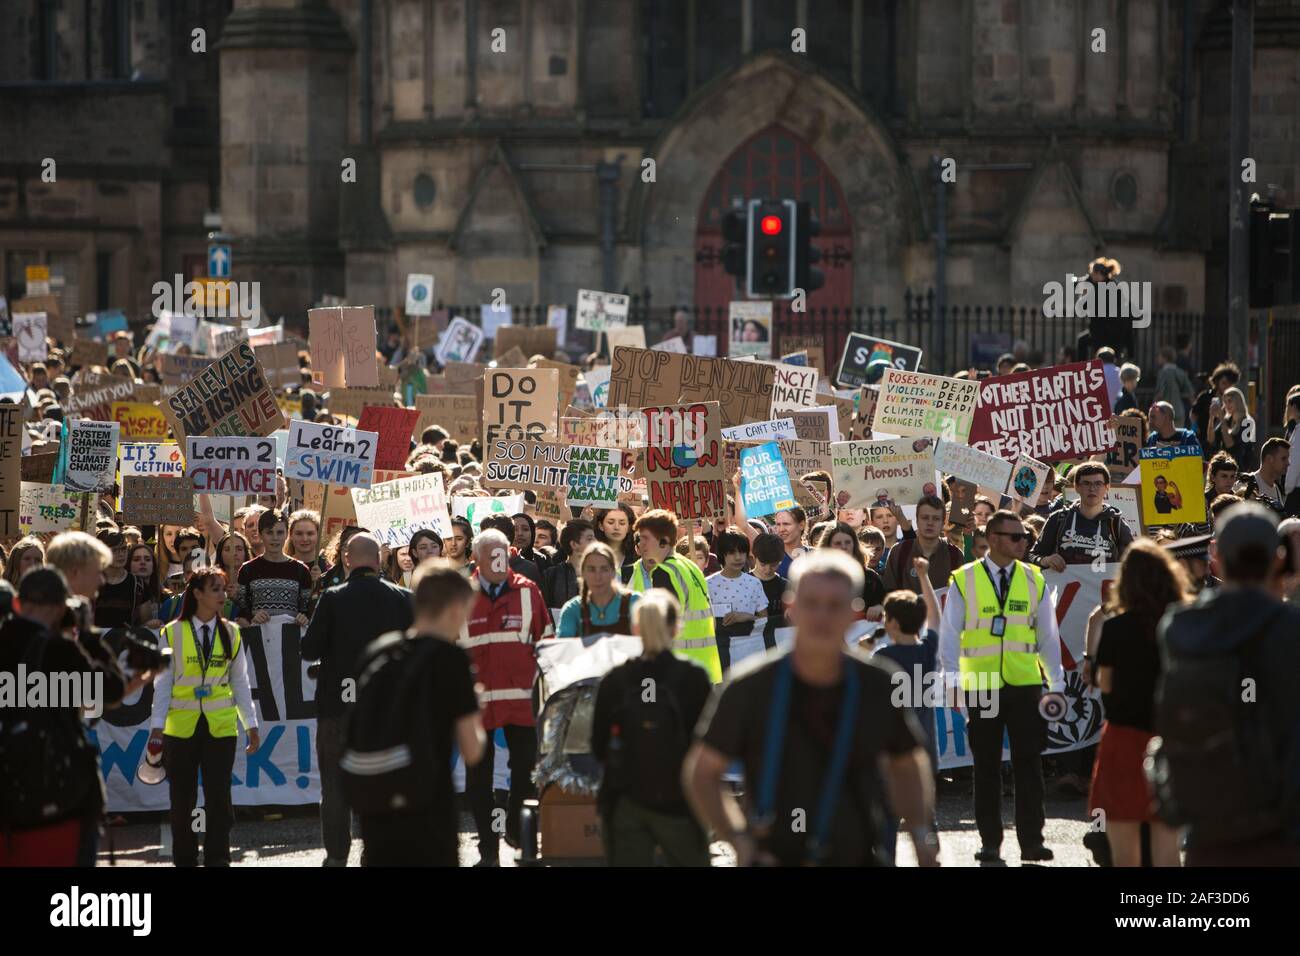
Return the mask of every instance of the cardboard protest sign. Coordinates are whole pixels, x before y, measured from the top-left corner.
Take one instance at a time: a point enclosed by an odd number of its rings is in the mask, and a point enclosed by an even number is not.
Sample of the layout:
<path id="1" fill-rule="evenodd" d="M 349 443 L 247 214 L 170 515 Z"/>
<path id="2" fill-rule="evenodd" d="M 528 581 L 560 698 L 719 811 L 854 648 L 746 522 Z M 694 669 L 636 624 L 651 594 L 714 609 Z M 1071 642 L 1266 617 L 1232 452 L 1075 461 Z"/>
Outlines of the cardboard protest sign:
<path id="1" fill-rule="evenodd" d="M 831 444 L 833 477 L 837 508 L 868 508 L 893 503 L 899 505 L 914 505 L 921 497 L 939 493 L 935 480 L 934 439 L 909 437 L 883 441 L 852 441 Z"/>
<path id="2" fill-rule="evenodd" d="M 184 475 L 185 461 L 178 443 L 131 443 L 121 442 L 118 447 L 118 463 L 120 475 L 124 477 L 129 475 L 144 476 L 171 476 L 178 477 Z"/>
<path id="3" fill-rule="evenodd" d="M 487 442 L 482 483 L 485 488 L 494 489 L 542 491 L 567 488 L 569 459 L 572 446 L 549 442 L 504 438 L 497 438 Z"/>
<path id="4" fill-rule="evenodd" d="M 525 497 L 521 494 L 504 496 L 453 496 L 452 501 L 452 517 L 465 517 L 477 534 L 481 520 L 491 514 L 504 514 L 510 516 L 525 511 Z"/>
<path id="5" fill-rule="evenodd" d="M 59 296 L 51 294 L 30 295 L 13 301 L 10 305 L 11 321 L 19 314 L 45 313 L 46 317 L 46 334 L 66 346 L 75 341 L 75 322 L 72 315 L 64 315 Z"/>
<path id="6" fill-rule="evenodd" d="M 579 289 L 577 293 L 575 325 L 577 329 L 600 332 L 612 327 L 622 327 L 627 325 L 630 300 L 628 295 L 583 289 Z"/>
<path id="7" fill-rule="evenodd" d="M 799 437 L 792 417 L 722 429 L 722 435 L 726 442 L 758 442 L 774 440 L 792 440 Z"/>
<path id="8" fill-rule="evenodd" d="M 184 477 L 191 482 L 195 493 L 237 495 L 275 495 L 277 490 L 276 442 L 271 438 L 237 437 L 213 437 L 189 436 L 186 440 Z"/>
<path id="9" fill-rule="evenodd" d="M 744 356 L 752 356 L 765 359 L 771 358 L 772 325 L 772 304 L 770 300 L 754 301 L 733 301 L 729 303 L 729 356 L 733 358 Z"/>
<path id="10" fill-rule="evenodd" d="M 741 495 L 746 515 L 753 517 L 766 516 L 796 506 L 794 491 L 777 442 L 770 441 L 754 447 L 743 448 L 740 453 Z"/>
<path id="11" fill-rule="evenodd" d="M 560 419 L 559 435 L 561 443 L 587 445 L 608 448 L 628 449 L 645 445 L 642 419 L 639 412 L 625 416 L 610 414 L 582 418 L 568 417 Z"/>
<path id="12" fill-rule="evenodd" d="M 497 328 L 494 343 L 494 355 L 502 355 L 514 348 L 519 348 L 527 359 L 539 353 L 551 360 L 557 349 L 557 329 L 547 326 L 528 326 L 506 325 Z"/>
<path id="13" fill-rule="evenodd" d="M 797 438 L 801 440 L 822 441 L 831 441 L 840 437 L 834 432 L 838 424 L 832 406 L 820 406 L 814 408 L 799 410 L 792 410 L 787 413 L 794 426 Z"/>
<path id="14" fill-rule="evenodd" d="M 646 349 L 646 340 L 644 326 L 617 327 L 605 330 L 605 334 L 609 353 L 611 357 L 616 349 L 625 347 Z"/>
<path id="15" fill-rule="evenodd" d="M 7 540 L 19 534 L 20 502 L 22 479 L 22 438 L 23 432 L 22 411 L 19 406 L 4 404 L 0 406 L 0 538 Z"/>
<path id="16" fill-rule="evenodd" d="M 774 365 L 775 375 L 771 408 L 773 417 L 779 418 L 783 412 L 817 406 L 819 402 L 817 395 L 819 372 L 814 368 L 778 363 Z"/>
<path id="17" fill-rule="evenodd" d="M 389 406 L 395 402 L 393 390 L 381 387 L 373 388 L 339 388 L 331 390 L 326 404 L 330 414 L 337 416 L 347 416 L 358 420 L 366 406 Z"/>
<path id="18" fill-rule="evenodd" d="M 605 365 L 593 368 L 586 371 L 583 376 L 589 390 L 593 407 L 599 409 L 607 407 L 612 366 Z"/>
<path id="19" fill-rule="evenodd" d="M 1140 453 L 1141 511 L 1146 525 L 1151 527 L 1176 524 L 1205 522 L 1207 510 L 1203 488 L 1202 468 L 1203 462 L 1201 447 L 1193 444 L 1143 448 Z"/>
<path id="20" fill-rule="evenodd" d="M 403 340 L 405 346 L 414 351 L 424 352 L 436 346 L 440 337 L 448 326 L 450 319 L 448 309 L 433 309 L 430 314 L 419 316 L 408 313 L 405 318 L 405 326 Z"/>
<path id="21" fill-rule="evenodd" d="M 1111 475 L 1112 485 L 1119 484 L 1138 467 L 1140 453 L 1145 441 L 1142 425 L 1142 419 L 1136 416 L 1120 415 L 1111 419 L 1114 426 L 1112 430 L 1116 440 L 1115 447 L 1106 453 L 1104 460 Z"/>
<path id="22" fill-rule="evenodd" d="M 77 339 L 74 343 L 68 359 L 69 366 L 74 367 L 106 366 L 108 362 L 108 348 L 107 343 L 84 339 Z"/>
<path id="23" fill-rule="evenodd" d="M 263 369 L 269 384 L 278 389 L 302 385 L 302 380 L 298 357 L 298 346 L 296 342 L 281 342 L 254 347 L 254 353 Z"/>
<path id="24" fill-rule="evenodd" d="M 431 473 L 375 484 L 368 488 L 352 488 L 351 493 L 358 524 L 370 531 L 380 542 L 394 548 L 408 544 L 416 531 L 424 529 L 435 531 L 444 540 L 452 535 L 452 530 L 442 474 Z"/>
<path id="25" fill-rule="evenodd" d="M 458 444 L 468 444 L 479 438 L 482 424 L 478 412 L 478 403 L 475 396 L 450 394 L 446 395 L 416 395 L 416 407 L 419 416 L 414 431 L 417 436 L 430 426 L 437 425 L 445 429 Z"/>
<path id="26" fill-rule="evenodd" d="M 782 333 L 781 338 L 781 350 L 786 353 L 807 352 L 807 365 L 816 369 L 822 377 L 828 377 L 828 371 L 825 356 L 824 336 L 789 334 Z"/>
<path id="27" fill-rule="evenodd" d="M 435 351 L 435 356 L 439 364 L 445 366 L 452 362 L 472 363 L 486 338 L 484 331 L 463 318 L 455 316 L 442 334 Z"/>
<path id="28" fill-rule="evenodd" d="M 411 451 L 410 444 L 413 430 L 421 414 L 418 410 L 391 406 L 365 406 L 362 411 L 357 427 L 362 431 L 375 432 L 379 437 L 375 468 L 388 470 L 404 468 Z"/>
<path id="29" fill-rule="evenodd" d="M 956 441 L 940 440 L 934 456 L 934 466 L 945 475 L 950 474 L 979 486 L 1003 492 L 1012 476 L 1012 463 Z"/>
<path id="30" fill-rule="evenodd" d="M 652 508 L 662 508 L 672 511 L 681 519 L 708 519 L 726 514 L 726 494 L 719 406 L 716 402 L 695 402 L 641 408 L 646 441 L 644 476 L 638 468 L 638 476 L 646 479 Z"/>
<path id="31" fill-rule="evenodd" d="M 128 476 L 123 479 L 122 511 L 124 521 L 129 524 L 142 525 L 178 525 L 184 527 L 193 524 L 195 517 L 193 498 L 194 490 L 187 478 Z"/>
<path id="32" fill-rule="evenodd" d="M 581 371 L 579 366 L 547 359 L 542 359 L 530 363 L 529 368 L 552 369 L 558 371 L 559 395 L 556 408 L 567 408 L 574 400 Z"/>
<path id="33" fill-rule="evenodd" d="M 179 355 L 168 353 L 162 355 L 161 375 L 164 385 L 181 386 L 197 376 L 215 363 L 215 359 L 207 356 L 187 355 Z"/>
<path id="34" fill-rule="evenodd" d="M 1027 455 L 1020 455 L 1013 464 L 1005 493 L 1015 499 L 1032 507 L 1036 505 L 1041 489 L 1053 472 L 1050 466 Z"/>
<path id="35" fill-rule="evenodd" d="M 501 368 L 523 368 L 528 366 L 528 358 L 521 349 L 516 346 L 511 348 L 509 351 L 499 355 L 496 361 L 496 367 Z"/>
<path id="36" fill-rule="evenodd" d="M 23 482 L 21 486 L 19 524 L 22 535 L 34 534 L 55 533 L 71 529 L 77 524 L 82 500 L 82 493 L 67 491 L 63 485 Z"/>
<path id="37" fill-rule="evenodd" d="M 432 311 L 434 284 L 434 277 L 430 274 L 408 274 L 407 281 L 405 311 L 408 316 L 429 316 Z"/>
<path id="38" fill-rule="evenodd" d="M 21 457 L 20 469 L 21 473 L 21 480 L 48 484 L 52 482 L 59 457 L 58 444 L 54 443 L 55 451 L 37 454 L 29 454 Z M 0 446 L 3 446 L 4 419 L 0 416 Z"/>
<path id="39" fill-rule="evenodd" d="M 571 519 L 571 513 L 567 508 L 564 490 L 551 488 L 537 493 L 534 509 L 537 519 L 545 519 L 556 523 Z"/>
<path id="40" fill-rule="evenodd" d="M 621 489 L 620 480 L 624 454 L 620 449 L 580 445 L 573 445 L 571 449 L 566 486 L 568 504 L 573 507 L 613 508 L 616 503 Z"/>
<path id="41" fill-rule="evenodd" d="M 924 435 L 942 437 L 946 441 L 967 442 L 979 393 L 979 382 L 903 370 L 891 367 L 884 372 L 879 387 L 879 399 L 875 411 L 874 430 L 901 436 Z"/>
<path id="42" fill-rule="evenodd" d="M 132 441 L 163 441 L 167 436 L 168 423 L 161 409 L 155 405 L 136 402 L 114 402 L 111 407 L 112 417 L 121 427 L 121 439 Z"/>
<path id="43" fill-rule="evenodd" d="M 378 441 L 377 434 L 347 427 L 310 423 L 299 420 L 291 420 L 289 430 L 289 439 L 284 468 L 285 476 L 305 481 L 313 481 L 350 487 L 371 487 Z"/>
<path id="44" fill-rule="evenodd" d="M 836 378 L 841 387 L 854 388 L 867 384 L 867 371 L 872 362 L 883 359 L 896 369 L 914 371 L 918 370 L 922 354 L 919 348 L 860 333 L 850 333 L 846 339 Z"/>
<path id="45" fill-rule="evenodd" d="M 721 417 L 720 428 L 770 420 L 772 395 L 776 372 L 772 365 L 759 362 L 746 362 L 629 348 L 614 349 L 607 408 L 623 406 L 637 408 L 703 402 L 719 402 Z"/>
<path id="46" fill-rule="evenodd" d="M 875 410 L 878 404 L 879 394 L 879 386 L 862 386 L 859 392 L 855 414 L 854 436 L 858 438 L 872 438 L 874 429 Z"/>
<path id="47" fill-rule="evenodd" d="M 42 362 L 46 360 L 48 352 L 46 340 L 47 336 L 47 316 L 45 312 L 33 313 L 16 313 L 12 317 L 13 332 L 18 344 L 19 360 L 24 363 Z"/>
<path id="48" fill-rule="evenodd" d="M 264 436 L 282 427 L 284 419 L 251 346 L 245 342 L 238 344 L 167 399 L 163 409 L 171 420 L 178 439 L 190 435 Z"/>
<path id="49" fill-rule="evenodd" d="M 69 491 L 106 493 L 111 491 L 115 482 L 117 451 L 120 429 L 119 423 L 84 420 L 74 420 L 68 426 L 68 456 L 64 482 Z"/>
<path id="50" fill-rule="evenodd" d="M 1022 452 L 1046 463 L 1108 452 L 1116 443 L 1107 423 L 1111 414 L 1102 362 L 1092 361 L 1058 366 L 986 379 L 981 383 L 980 394 L 969 437 L 969 445 L 1010 461 Z"/>
<path id="51" fill-rule="evenodd" d="M 308 315 L 310 349 L 312 356 L 312 382 L 327 388 L 348 386 L 359 387 L 374 387 L 378 386 L 376 351 L 377 336 L 373 306 L 337 307 L 310 309 Z"/>
<path id="52" fill-rule="evenodd" d="M 485 373 L 483 418 L 485 445 L 501 438 L 535 441 L 553 441 L 557 436 L 559 388 L 559 373 L 554 369 L 493 369 Z"/>

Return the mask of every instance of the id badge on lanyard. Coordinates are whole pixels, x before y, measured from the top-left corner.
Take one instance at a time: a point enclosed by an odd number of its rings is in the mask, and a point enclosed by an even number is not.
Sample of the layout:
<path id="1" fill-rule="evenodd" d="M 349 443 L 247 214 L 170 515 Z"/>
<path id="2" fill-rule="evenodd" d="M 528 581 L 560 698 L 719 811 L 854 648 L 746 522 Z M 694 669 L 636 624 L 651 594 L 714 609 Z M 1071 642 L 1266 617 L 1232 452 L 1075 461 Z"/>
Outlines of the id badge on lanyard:
<path id="1" fill-rule="evenodd" d="M 1007 620 L 1005 616 L 1001 615 L 997 615 L 992 619 L 991 626 L 991 635 L 1001 638 L 1005 635 Z"/>

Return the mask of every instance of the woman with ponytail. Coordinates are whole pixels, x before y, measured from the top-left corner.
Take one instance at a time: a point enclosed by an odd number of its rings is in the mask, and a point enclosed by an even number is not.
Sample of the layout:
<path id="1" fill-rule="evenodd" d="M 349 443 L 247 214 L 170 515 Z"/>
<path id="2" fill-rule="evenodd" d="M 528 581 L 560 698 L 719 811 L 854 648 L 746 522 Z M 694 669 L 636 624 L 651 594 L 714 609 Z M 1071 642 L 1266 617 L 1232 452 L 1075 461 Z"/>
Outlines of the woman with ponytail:
<path id="1" fill-rule="evenodd" d="M 255 753 L 259 746 L 259 735 L 239 626 L 223 619 L 220 612 L 226 600 L 226 574 L 218 567 L 202 567 L 195 569 L 185 588 L 179 618 L 164 627 L 161 635 L 173 652 L 169 666 L 155 679 L 149 748 L 154 753 L 161 749 L 170 787 L 170 816 L 175 866 L 197 866 L 199 845 L 190 819 L 196 804 L 200 769 L 202 774 L 206 812 L 204 866 L 230 865 L 230 830 L 233 823 L 231 780 L 238 734 L 237 717 L 249 736 L 246 753 Z"/>
<path id="2" fill-rule="evenodd" d="M 613 668 L 599 684 L 593 715 L 592 752 L 605 769 L 597 804 L 602 816 L 602 836 L 610 866 L 653 866 L 656 846 L 672 866 L 710 866 L 707 836 L 690 811 L 681 786 L 682 762 L 713 685 L 703 666 L 673 654 L 673 645 L 681 626 L 682 610 L 675 596 L 659 588 L 643 593 L 632 614 L 633 632 L 641 637 L 643 655 Z"/>

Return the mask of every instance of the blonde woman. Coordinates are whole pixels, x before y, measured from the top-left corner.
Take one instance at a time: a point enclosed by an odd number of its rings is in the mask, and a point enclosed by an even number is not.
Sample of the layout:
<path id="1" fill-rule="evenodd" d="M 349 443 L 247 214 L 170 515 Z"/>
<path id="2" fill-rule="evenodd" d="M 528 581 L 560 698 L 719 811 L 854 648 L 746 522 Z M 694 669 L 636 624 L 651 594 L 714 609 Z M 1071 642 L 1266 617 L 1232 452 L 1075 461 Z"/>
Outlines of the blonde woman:
<path id="1" fill-rule="evenodd" d="M 6 562 L 4 577 L 11 584 L 16 592 L 21 578 L 28 570 L 43 565 L 45 560 L 44 546 L 39 539 L 33 536 L 27 536 L 18 541 L 13 547 Z"/>
<path id="2" fill-rule="evenodd" d="M 1231 387 L 1224 391 L 1222 401 L 1213 400 L 1210 407 L 1208 433 L 1211 438 L 1211 446 L 1207 451 L 1212 455 L 1220 451 L 1227 452 L 1237 464 L 1239 474 L 1258 469 L 1258 446 L 1255 421 L 1249 414 L 1244 395 L 1239 388 Z"/>
<path id="3" fill-rule="evenodd" d="M 644 592 L 633 613 L 633 631 L 642 638 L 642 656 L 624 663 L 607 673 L 599 685 L 593 716 L 592 753 L 605 769 L 598 800 L 607 859 L 611 866 L 653 866 L 656 848 L 661 849 L 670 866 L 709 866 L 708 839 L 687 806 L 681 784 L 681 762 L 712 687 L 708 671 L 692 661 L 676 658 L 672 649 L 682 616 L 680 604 L 672 594 L 658 588 Z M 680 751 L 672 767 L 663 766 L 663 757 L 650 761 L 647 740 L 680 740 Z M 645 687 L 655 687 L 654 695 L 644 694 Z"/>
<path id="4" fill-rule="evenodd" d="M 621 582 L 617 558 L 612 548 L 603 542 L 592 542 L 583 552 L 578 565 L 579 594 L 565 603 L 560 613 L 556 629 L 556 637 L 584 637 L 596 634 L 632 634 L 631 616 L 634 606 L 641 595 L 628 590 Z"/>

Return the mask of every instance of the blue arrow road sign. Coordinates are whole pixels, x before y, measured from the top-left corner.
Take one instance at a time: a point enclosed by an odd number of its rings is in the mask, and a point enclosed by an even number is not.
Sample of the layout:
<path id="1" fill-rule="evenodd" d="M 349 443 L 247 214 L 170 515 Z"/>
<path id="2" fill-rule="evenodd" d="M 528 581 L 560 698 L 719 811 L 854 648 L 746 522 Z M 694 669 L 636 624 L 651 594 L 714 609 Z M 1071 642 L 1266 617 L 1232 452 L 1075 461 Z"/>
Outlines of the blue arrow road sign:
<path id="1" fill-rule="evenodd" d="M 231 253 L 229 245 L 210 245 L 208 249 L 208 278 L 229 279 L 231 274 Z"/>

